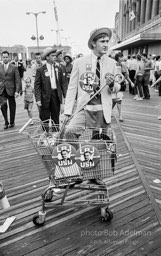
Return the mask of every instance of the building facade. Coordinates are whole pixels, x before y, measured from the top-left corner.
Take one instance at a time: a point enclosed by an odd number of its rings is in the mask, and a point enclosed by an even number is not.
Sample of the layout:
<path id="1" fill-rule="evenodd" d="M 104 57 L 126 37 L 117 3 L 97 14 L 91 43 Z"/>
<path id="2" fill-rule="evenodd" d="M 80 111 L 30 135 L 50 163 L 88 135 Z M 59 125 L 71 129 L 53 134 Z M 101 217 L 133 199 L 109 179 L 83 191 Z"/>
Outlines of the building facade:
<path id="1" fill-rule="evenodd" d="M 116 45 L 110 48 L 113 50 L 119 50 L 126 54 L 146 53 L 149 54 L 161 55 L 161 0 L 119 0 L 119 15 L 115 21 L 116 25 L 117 25 L 119 21 L 119 25 L 120 26 L 116 26 L 116 32 L 118 36 L 118 41 Z"/>
<path id="2" fill-rule="evenodd" d="M 8 51 L 10 55 L 10 59 L 12 60 L 16 54 L 17 56 L 18 54 L 19 59 L 22 59 L 23 61 L 30 60 L 34 60 L 35 58 L 35 53 L 39 52 L 38 51 L 37 46 L 33 46 L 27 47 L 20 45 L 16 45 L 12 47 L 8 46 L 0 46 L 0 59 L 1 61 L 2 57 L 1 55 L 3 51 Z M 64 54 L 69 53 L 71 53 L 71 47 L 69 46 L 63 46 L 59 45 L 59 46 L 54 45 L 53 47 L 57 48 L 58 49 L 63 49 Z M 45 48 L 50 47 L 52 46 L 39 46 L 39 51 L 41 54 L 43 53 Z"/>
<path id="3" fill-rule="evenodd" d="M 1 61 L 2 57 L 1 55 L 3 51 L 8 51 L 10 55 L 10 59 L 13 59 L 15 55 L 18 55 L 19 59 L 26 60 L 27 56 L 27 48 L 25 46 L 21 45 L 15 45 L 11 47 L 9 46 L 0 46 L 0 59 Z"/>

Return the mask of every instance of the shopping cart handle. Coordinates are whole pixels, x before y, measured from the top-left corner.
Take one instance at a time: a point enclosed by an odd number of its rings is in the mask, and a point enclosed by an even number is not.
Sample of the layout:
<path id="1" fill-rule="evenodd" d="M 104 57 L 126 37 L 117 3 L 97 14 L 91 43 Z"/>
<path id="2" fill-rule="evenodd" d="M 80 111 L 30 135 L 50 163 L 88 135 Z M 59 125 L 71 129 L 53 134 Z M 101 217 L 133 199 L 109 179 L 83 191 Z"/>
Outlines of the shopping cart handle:
<path id="1" fill-rule="evenodd" d="M 21 134 L 28 126 L 28 124 L 29 126 L 32 121 L 33 121 L 31 117 L 31 119 L 27 120 L 29 121 L 17 132 Z"/>

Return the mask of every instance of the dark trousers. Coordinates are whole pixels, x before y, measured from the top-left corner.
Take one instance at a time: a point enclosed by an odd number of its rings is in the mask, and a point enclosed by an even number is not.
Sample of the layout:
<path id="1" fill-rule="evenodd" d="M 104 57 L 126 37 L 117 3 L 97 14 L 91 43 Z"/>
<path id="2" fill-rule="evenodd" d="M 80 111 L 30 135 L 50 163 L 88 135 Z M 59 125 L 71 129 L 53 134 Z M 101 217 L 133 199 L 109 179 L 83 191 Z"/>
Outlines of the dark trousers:
<path id="1" fill-rule="evenodd" d="M 5 101 L 3 105 L 2 103 L 1 110 L 5 121 L 5 125 L 8 125 L 9 124 L 8 117 L 8 106 L 9 103 L 10 119 L 10 124 L 14 124 L 15 120 L 16 108 L 16 103 L 15 96 L 9 96 L 6 91 L 7 90 L 4 90 L 1 96 L 6 99 L 6 103 Z M 7 100 L 8 101 L 8 105 L 7 102 Z"/>
<path id="2" fill-rule="evenodd" d="M 158 83 L 158 88 L 159 96 L 161 96 L 161 82 Z"/>
<path id="3" fill-rule="evenodd" d="M 52 89 L 51 92 L 51 97 L 50 102 L 48 108 L 44 108 L 42 105 L 40 108 L 40 118 L 42 121 L 46 121 L 46 125 L 48 125 L 49 121 L 47 121 L 51 118 L 58 127 L 59 123 L 60 107 L 60 101 L 58 96 L 57 89 Z"/>
<path id="4" fill-rule="evenodd" d="M 146 73 L 148 74 L 145 73 L 143 76 L 143 88 L 144 98 L 150 98 L 149 85 L 150 74 Z"/>
<path id="5" fill-rule="evenodd" d="M 134 93 L 139 95 L 139 97 L 143 97 L 143 85 L 142 87 L 143 76 L 141 75 L 139 76 L 136 77 L 135 89 L 134 87 L 135 91 L 136 92 Z"/>
<path id="6" fill-rule="evenodd" d="M 136 71 L 137 70 L 129 70 L 129 76 L 132 82 L 134 83 L 135 79 L 134 79 Z M 135 94 L 134 91 L 133 86 L 132 88 L 131 84 L 129 84 L 129 93 L 133 95 Z"/>

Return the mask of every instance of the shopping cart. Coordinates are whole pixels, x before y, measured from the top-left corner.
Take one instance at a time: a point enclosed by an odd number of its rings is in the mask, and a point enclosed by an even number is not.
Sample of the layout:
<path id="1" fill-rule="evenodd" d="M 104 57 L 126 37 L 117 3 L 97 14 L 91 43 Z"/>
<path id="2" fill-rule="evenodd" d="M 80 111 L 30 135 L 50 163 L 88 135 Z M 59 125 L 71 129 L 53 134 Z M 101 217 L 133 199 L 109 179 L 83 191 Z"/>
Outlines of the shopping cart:
<path id="1" fill-rule="evenodd" d="M 42 196 L 42 209 L 33 219 L 34 224 L 38 226 L 44 225 L 46 216 L 46 209 L 54 206 L 58 207 L 64 205 L 68 206 L 75 205 L 88 206 L 86 205 L 99 206 L 101 210 L 101 219 L 109 221 L 113 218 L 113 214 L 109 207 L 109 195 L 107 185 L 104 183 L 100 185 L 93 184 L 93 180 L 108 178 L 114 174 L 116 158 L 116 137 L 114 131 L 109 128 L 106 132 L 100 128 L 80 129 L 80 127 L 73 127 L 73 130 L 69 129 L 68 125 L 64 122 L 60 130 L 51 120 L 42 121 L 37 119 L 31 127 L 31 119 L 18 131 L 27 135 L 38 153 L 49 175 L 49 185 L 43 193 Z M 73 190 L 71 189 L 82 190 L 84 194 L 80 192 L 81 198 L 67 197 L 68 190 Z M 124 78 L 121 73 L 114 76 L 114 81 L 118 83 L 122 82 Z M 92 98 L 96 97 L 107 84 L 105 84 L 90 96 L 89 102 Z M 71 118 L 84 108 L 87 102 L 74 112 Z M 106 74 L 106 76 L 111 76 L 111 74 Z M 113 87 L 108 86 L 113 90 Z"/>
<path id="2" fill-rule="evenodd" d="M 60 132 L 57 126 L 50 120 L 43 122 L 39 119 L 34 119 L 34 124 L 30 126 L 30 120 L 25 124 L 19 132 L 27 135 L 40 157 L 49 176 L 49 185 L 42 194 L 42 209 L 33 219 L 33 223 L 38 226 L 42 226 L 45 222 L 46 212 L 47 209 L 52 207 L 77 205 L 84 206 L 99 206 L 101 210 L 101 219 L 109 221 L 113 218 L 113 214 L 109 207 L 109 196 L 107 184 L 99 185 L 92 183 L 93 179 L 102 179 L 111 177 L 115 173 L 116 151 L 116 137 L 114 132 L 110 127 L 106 133 L 101 129 L 93 128 L 80 130 L 80 128 L 74 127 L 67 136 L 68 124 L 63 128 L 63 132 Z M 74 189 L 82 191 L 81 198 L 71 199 L 68 198 L 67 193 Z M 75 136 L 76 133 L 79 136 Z"/>

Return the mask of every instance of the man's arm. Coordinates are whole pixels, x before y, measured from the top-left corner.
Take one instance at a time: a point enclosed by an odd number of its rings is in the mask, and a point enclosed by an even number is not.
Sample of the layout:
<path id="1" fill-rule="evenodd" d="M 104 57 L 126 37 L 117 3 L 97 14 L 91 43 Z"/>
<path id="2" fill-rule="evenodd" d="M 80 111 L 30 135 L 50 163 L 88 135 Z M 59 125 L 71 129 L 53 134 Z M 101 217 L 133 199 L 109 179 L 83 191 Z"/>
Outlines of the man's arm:
<path id="1" fill-rule="evenodd" d="M 67 84 L 65 70 L 64 72 L 63 67 L 59 66 L 60 78 L 60 84 L 64 99 L 66 97 L 67 89 Z"/>
<path id="2" fill-rule="evenodd" d="M 35 79 L 36 73 L 37 68 L 35 64 L 33 64 L 31 68 L 32 70 L 32 75 Z"/>
<path id="3" fill-rule="evenodd" d="M 134 87 L 135 86 L 133 82 L 131 80 L 129 76 L 129 73 L 127 67 L 124 65 L 122 65 L 122 73 L 124 73 L 124 76 L 127 81 L 131 84 L 131 87 Z"/>
<path id="4" fill-rule="evenodd" d="M 114 82 L 114 85 L 112 90 L 110 91 L 117 92 L 119 91 L 121 87 L 119 83 L 118 82 Z M 118 71 L 117 66 L 115 61 L 113 74 L 115 77 L 118 73 Z"/>
<path id="5" fill-rule="evenodd" d="M 14 70 L 14 76 L 15 82 L 14 80 L 16 88 L 15 94 L 16 98 L 21 91 L 22 93 L 22 85 L 19 73 L 18 69 L 15 65 Z"/>
<path id="6" fill-rule="evenodd" d="M 69 115 L 69 117 L 72 113 L 75 102 L 76 97 L 78 90 L 79 74 L 78 61 L 80 60 L 75 60 L 74 63 L 70 78 L 70 83 L 69 81 L 68 87 L 65 103 L 64 109 L 64 113 L 65 115 Z"/>

